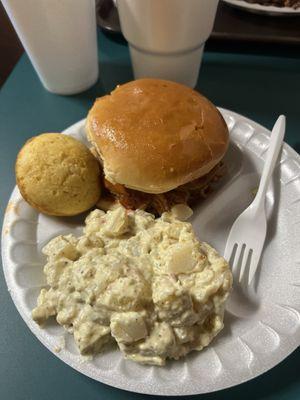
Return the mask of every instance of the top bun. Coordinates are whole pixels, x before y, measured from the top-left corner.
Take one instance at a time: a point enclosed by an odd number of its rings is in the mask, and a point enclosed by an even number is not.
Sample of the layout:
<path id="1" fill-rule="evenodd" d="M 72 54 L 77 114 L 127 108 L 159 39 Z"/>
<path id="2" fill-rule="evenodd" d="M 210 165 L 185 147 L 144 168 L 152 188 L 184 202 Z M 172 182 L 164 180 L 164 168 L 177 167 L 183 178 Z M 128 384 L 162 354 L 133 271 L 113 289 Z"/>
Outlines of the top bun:
<path id="1" fill-rule="evenodd" d="M 222 159 L 227 149 L 229 138 L 227 126 L 221 114 L 211 102 L 197 92 L 183 85 L 170 81 L 155 79 L 139 79 L 117 87 L 111 94 L 97 99 L 88 115 L 87 122 L 87 136 L 96 149 L 103 163 L 105 178 L 111 182 L 121 184 L 129 188 L 144 192 L 157 194 L 166 192 L 206 174 Z"/>

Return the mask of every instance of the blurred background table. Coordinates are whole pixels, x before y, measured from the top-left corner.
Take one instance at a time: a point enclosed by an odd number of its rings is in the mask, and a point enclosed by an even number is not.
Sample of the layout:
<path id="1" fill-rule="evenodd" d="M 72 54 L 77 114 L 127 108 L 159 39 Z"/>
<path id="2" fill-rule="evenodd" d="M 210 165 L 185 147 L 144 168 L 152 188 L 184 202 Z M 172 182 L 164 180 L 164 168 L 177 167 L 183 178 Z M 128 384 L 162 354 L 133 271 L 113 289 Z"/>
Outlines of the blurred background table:
<path id="1" fill-rule="evenodd" d="M 41 85 L 26 55 L 22 56 L 0 91 L 0 168 L 1 172 L 0 201 L 1 218 L 14 185 L 14 163 L 17 152 L 26 139 L 41 132 L 54 132 L 62 130 L 85 116 L 94 99 L 110 91 L 118 84 L 132 79 L 132 74 L 127 45 L 116 37 L 110 37 L 99 31 L 100 69 L 100 78 L 97 84 L 89 90 L 76 96 L 59 96 L 46 92 Z M 286 141 L 299 151 L 300 147 L 299 107 L 300 101 L 300 55 L 296 48 L 283 56 L 280 52 L 260 54 L 250 51 L 235 52 L 212 49 L 205 53 L 197 88 L 219 106 L 230 109 L 247 116 L 270 129 L 279 112 L 287 115 L 287 130 Z M 107 399 L 144 399 L 145 395 L 133 394 L 112 388 L 92 380 L 71 369 L 42 346 L 25 325 L 11 301 L 1 269 L 0 276 L 0 295 L 1 313 L 0 336 L 0 399 L 17 400 Z M 295 400 L 300 398 L 300 350 L 298 349 L 277 367 L 254 380 L 230 389 L 211 394 L 196 396 L 202 400 L 240 399 L 247 400 Z"/>
<path id="2" fill-rule="evenodd" d="M 272 17 L 250 13 L 246 11 L 236 9 L 226 4 L 221 0 L 218 7 L 213 32 L 206 45 L 206 51 L 231 52 L 250 54 L 279 54 L 282 56 L 290 56 L 296 53 L 300 54 L 300 16 L 290 17 Z M 1 3 L 0 4 L 0 53 L 1 57 L 0 70 L 0 88 L 18 60 L 23 51 L 22 46 L 10 23 Z M 98 11 L 101 6 L 106 19 L 110 12 L 112 0 L 96 0 L 98 3 Z M 115 12 L 112 16 L 114 24 L 116 21 Z M 98 14 L 98 23 L 101 23 L 101 18 Z M 120 34 L 119 41 L 124 40 Z"/>
<path id="3" fill-rule="evenodd" d="M 281 45 L 280 51 L 292 47 L 297 48 L 300 52 L 300 15 L 296 16 L 271 16 L 258 14 L 238 9 L 228 5 L 222 1 L 220 1 L 212 34 L 211 41 L 223 45 L 227 46 L 234 43 L 246 44 L 245 49 L 251 45 L 260 45 L 258 46 L 268 45 L 268 50 L 272 49 L 276 46 Z"/>

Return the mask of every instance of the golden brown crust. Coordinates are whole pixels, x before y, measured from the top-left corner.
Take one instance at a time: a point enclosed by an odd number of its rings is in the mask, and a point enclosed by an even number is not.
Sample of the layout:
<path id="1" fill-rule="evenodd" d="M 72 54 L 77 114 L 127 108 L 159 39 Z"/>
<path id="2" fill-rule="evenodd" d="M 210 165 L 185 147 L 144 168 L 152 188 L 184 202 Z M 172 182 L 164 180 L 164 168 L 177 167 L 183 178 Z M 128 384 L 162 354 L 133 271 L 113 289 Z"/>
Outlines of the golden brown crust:
<path id="1" fill-rule="evenodd" d="M 33 207 L 39 211 L 46 214 L 60 216 L 69 216 L 78 214 L 92 207 L 98 201 L 100 194 L 100 175 L 98 162 L 84 145 L 72 137 L 55 133 L 46 133 L 30 139 L 27 141 L 18 154 L 15 167 L 16 171 L 16 181 L 23 198 Z"/>
<path id="2" fill-rule="evenodd" d="M 222 158 L 227 148 L 229 139 L 228 130 L 225 122 L 220 113 L 212 103 L 197 92 L 183 85 L 169 81 L 154 79 L 140 79 L 118 87 L 109 95 L 97 99 L 88 115 L 87 124 L 87 135 L 89 139 L 99 152 L 103 160 L 105 177 L 113 183 L 123 184 L 129 188 L 151 193 L 159 193 L 166 192 L 208 173 Z"/>

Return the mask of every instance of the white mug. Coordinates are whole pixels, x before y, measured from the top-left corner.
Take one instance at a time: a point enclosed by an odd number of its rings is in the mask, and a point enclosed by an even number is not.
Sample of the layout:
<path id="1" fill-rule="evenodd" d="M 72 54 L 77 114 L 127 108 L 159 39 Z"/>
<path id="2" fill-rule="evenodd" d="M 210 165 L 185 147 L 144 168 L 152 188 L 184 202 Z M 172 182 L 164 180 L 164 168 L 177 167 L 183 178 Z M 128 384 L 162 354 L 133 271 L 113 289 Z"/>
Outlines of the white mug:
<path id="1" fill-rule="evenodd" d="M 129 44 L 132 63 L 135 78 L 148 77 L 153 77 L 173 80 L 187 85 L 191 87 L 195 87 L 197 80 L 205 43 L 212 31 L 217 8 L 218 0 L 117 0 L 117 4 L 122 31 Z"/>
<path id="2" fill-rule="evenodd" d="M 25 49 L 41 81 L 46 89 L 57 94 L 73 94 L 85 90 L 94 84 L 98 77 L 98 65 L 95 2 L 96 0 L 1 0 Z"/>

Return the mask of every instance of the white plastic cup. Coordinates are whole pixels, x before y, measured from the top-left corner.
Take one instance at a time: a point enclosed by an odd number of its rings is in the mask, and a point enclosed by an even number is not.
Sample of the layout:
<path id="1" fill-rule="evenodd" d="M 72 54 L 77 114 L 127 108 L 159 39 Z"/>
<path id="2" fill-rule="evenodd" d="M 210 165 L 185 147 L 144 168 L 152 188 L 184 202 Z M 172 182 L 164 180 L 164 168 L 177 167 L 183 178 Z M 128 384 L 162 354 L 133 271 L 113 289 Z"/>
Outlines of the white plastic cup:
<path id="1" fill-rule="evenodd" d="M 135 78 L 152 77 L 173 80 L 191 87 L 196 86 L 205 43 L 212 31 L 217 8 L 218 0 L 117 0 L 117 4 L 122 31 L 129 44 L 132 63 Z"/>
<path id="2" fill-rule="evenodd" d="M 64 95 L 74 94 L 85 90 L 92 86 L 98 79 L 98 61 L 95 4 L 95 0 L 1 0 L 23 45 L 44 87 L 51 92 Z"/>

